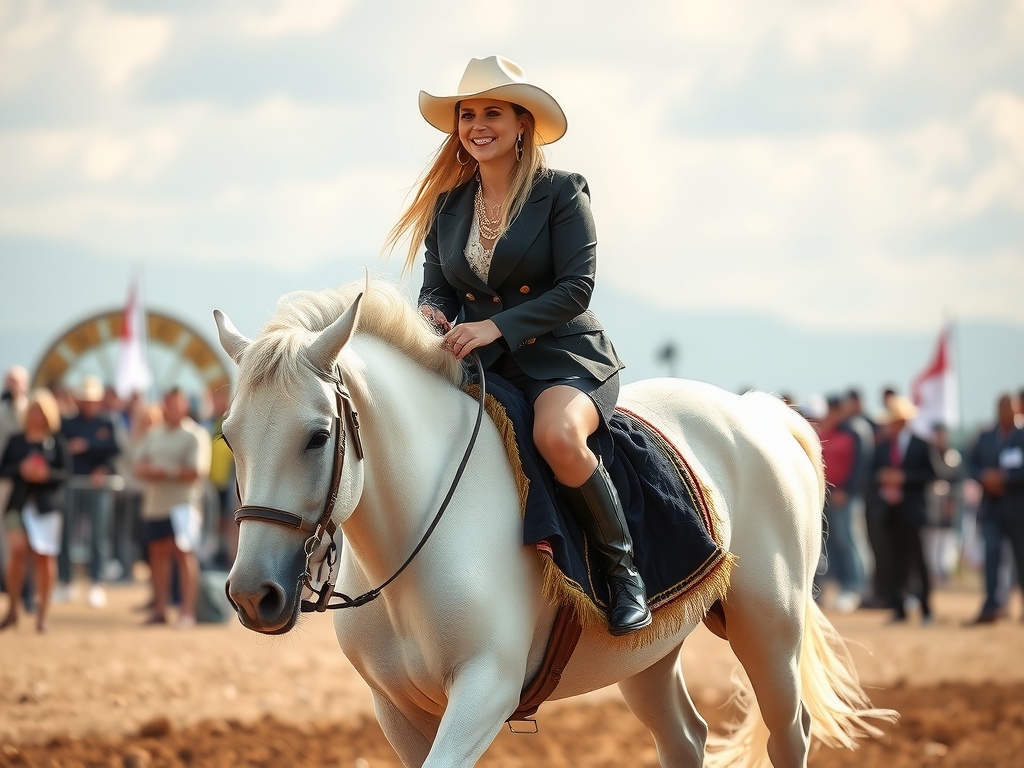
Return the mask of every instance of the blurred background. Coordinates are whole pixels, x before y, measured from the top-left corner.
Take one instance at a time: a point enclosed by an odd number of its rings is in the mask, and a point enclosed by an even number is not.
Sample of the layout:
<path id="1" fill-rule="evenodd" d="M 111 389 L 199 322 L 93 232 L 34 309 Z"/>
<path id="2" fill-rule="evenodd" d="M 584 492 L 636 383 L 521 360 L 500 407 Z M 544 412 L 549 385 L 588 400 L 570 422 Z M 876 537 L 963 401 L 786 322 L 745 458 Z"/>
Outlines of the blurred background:
<path id="1" fill-rule="evenodd" d="M 47 354 L 58 354 L 65 384 L 92 371 L 110 380 L 123 311 L 133 292 L 140 307 L 169 319 L 162 336 L 149 341 L 155 389 L 217 381 L 227 367 L 216 343 L 211 310 L 224 309 L 244 332 L 253 336 L 284 292 L 361 280 L 365 269 L 403 281 L 414 296 L 420 272 L 400 278 L 401 253 L 384 259 L 380 247 L 419 173 L 443 137 L 417 114 L 417 91 L 453 94 L 469 57 L 500 53 L 522 64 L 531 80 L 557 97 L 569 118 L 569 134 L 549 149 L 550 165 L 581 172 L 590 182 L 600 241 L 596 308 L 627 364 L 624 381 L 669 374 L 707 380 L 731 390 L 759 387 L 796 398 L 859 386 L 868 412 L 880 411 L 883 385 L 906 391 L 930 363 L 942 328 L 949 326 L 965 426 L 992 418 L 997 392 L 1024 387 L 1024 3 L 1020 0 L 894 0 L 890 2 L 529 2 L 282 0 L 70 0 L 4 0 L 0 5 L 0 369 L 21 363 L 37 374 Z"/>

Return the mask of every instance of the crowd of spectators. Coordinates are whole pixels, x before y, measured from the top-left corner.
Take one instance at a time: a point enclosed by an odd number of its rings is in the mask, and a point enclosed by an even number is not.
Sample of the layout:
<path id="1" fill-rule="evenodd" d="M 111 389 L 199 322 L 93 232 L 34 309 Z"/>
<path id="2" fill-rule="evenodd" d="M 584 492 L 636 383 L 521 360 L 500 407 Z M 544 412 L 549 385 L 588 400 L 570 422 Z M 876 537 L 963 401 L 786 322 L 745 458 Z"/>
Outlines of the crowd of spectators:
<path id="1" fill-rule="evenodd" d="M 82 599 L 98 610 L 106 605 L 106 584 L 148 578 L 153 588 L 142 624 L 169 624 L 172 605 L 177 605 L 176 625 L 187 628 L 196 622 L 201 571 L 226 571 L 233 559 L 238 533 L 232 516 L 237 505 L 232 456 L 224 441 L 213 441 L 227 405 L 227 392 L 214 393 L 207 403 L 174 388 L 153 402 L 137 396 L 125 402 L 99 380 L 88 375 L 72 390 L 29 390 L 29 372 L 18 366 L 5 373 L 0 413 L 0 587 L 8 596 L 0 630 L 16 625 L 25 609 L 35 611 L 37 629 L 45 632 L 50 604 Z M 815 397 L 795 407 L 814 425 L 821 439 L 828 491 L 823 511 L 825 535 L 816 580 L 818 599 L 828 609 L 847 613 L 863 607 L 887 609 L 893 623 L 916 615 L 924 625 L 933 621 L 931 590 L 968 570 L 978 573 L 985 592 L 972 626 L 1005 619 L 1015 573 L 1024 594 L 1024 392 L 1000 396 L 992 425 L 954 445 L 944 424 L 932 424 L 922 431 L 913 403 L 890 388 L 883 392 L 881 415 L 870 416 L 855 388 L 840 395 Z"/>
<path id="2" fill-rule="evenodd" d="M 814 425 L 821 439 L 828 491 L 823 511 L 825 535 L 816 580 L 818 598 L 827 607 L 845 613 L 864 607 L 887 609 L 892 622 L 907 622 L 909 610 L 918 612 L 922 625 L 933 622 L 931 591 L 936 584 L 945 584 L 967 568 L 982 571 L 985 595 L 978 614 L 968 625 L 988 624 L 1005 617 L 1014 574 L 1024 594 L 1024 392 L 999 396 L 994 425 L 963 439 L 963 451 L 954 446 L 946 424 L 922 424 L 912 401 L 890 388 L 882 393 L 884 411 L 873 419 L 865 414 L 859 393 L 853 389 L 841 396 L 815 397 L 795 407 Z"/>
<path id="3" fill-rule="evenodd" d="M 232 517 L 236 504 L 231 451 L 212 448 L 227 399 L 219 396 L 205 402 L 174 387 L 154 402 L 137 395 L 124 402 L 95 376 L 84 376 L 76 387 L 29 390 L 29 374 L 17 366 L 6 373 L 0 408 L 0 566 L 0 588 L 7 593 L 7 610 L 0 622 L 0 630 L 15 626 L 26 608 L 35 612 L 37 631 L 46 631 L 49 604 L 82 600 L 99 611 L 107 606 L 107 588 L 111 583 L 149 579 L 152 586 L 151 599 L 139 608 L 146 611 L 145 625 L 170 623 L 171 605 L 177 605 L 176 625 L 183 628 L 197 623 L 201 570 L 224 571 L 230 566 L 237 540 Z"/>

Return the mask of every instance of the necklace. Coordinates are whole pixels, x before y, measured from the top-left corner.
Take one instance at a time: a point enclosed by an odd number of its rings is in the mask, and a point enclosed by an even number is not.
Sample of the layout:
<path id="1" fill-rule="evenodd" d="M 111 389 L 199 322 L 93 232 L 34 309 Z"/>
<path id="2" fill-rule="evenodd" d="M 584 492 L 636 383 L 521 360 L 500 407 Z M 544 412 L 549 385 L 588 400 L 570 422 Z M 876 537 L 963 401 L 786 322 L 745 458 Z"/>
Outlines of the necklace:
<path id="1" fill-rule="evenodd" d="M 482 185 L 478 185 L 475 197 L 474 206 L 480 232 L 482 238 L 488 240 L 492 241 L 497 239 L 500 233 L 500 226 L 501 222 L 496 205 L 495 210 L 495 218 L 491 219 L 488 213 L 484 200 L 482 190 Z"/>

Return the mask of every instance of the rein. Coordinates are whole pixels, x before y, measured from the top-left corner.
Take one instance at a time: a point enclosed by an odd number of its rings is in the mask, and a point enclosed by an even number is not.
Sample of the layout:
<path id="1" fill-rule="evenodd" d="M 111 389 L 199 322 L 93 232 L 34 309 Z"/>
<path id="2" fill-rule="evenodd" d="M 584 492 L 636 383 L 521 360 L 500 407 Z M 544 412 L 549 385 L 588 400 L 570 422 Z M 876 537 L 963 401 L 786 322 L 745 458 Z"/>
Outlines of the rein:
<path id="1" fill-rule="evenodd" d="M 327 610 L 357 607 L 372 601 L 407 568 L 425 545 L 442 518 L 463 476 L 478 436 L 485 407 L 486 382 L 483 366 L 478 354 L 475 350 L 471 356 L 478 373 L 480 386 L 479 404 L 475 425 L 465 452 L 446 495 L 432 521 L 416 546 L 396 572 L 379 586 L 353 598 L 335 589 L 334 568 L 338 561 L 338 549 L 333 537 L 337 529 L 333 517 L 346 449 L 346 431 L 351 432 L 357 461 L 363 458 L 357 411 L 342 377 L 340 366 L 336 368 L 336 376 L 328 379 L 334 383 L 337 408 L 334 424 L 337 435 L 332 467 L 330 490 L 321 515 L 314 523 L 292 512 L 258 505 L 241 505 L 235 513 L 236 523 L 249 519 L 283 525 L 311 534 L 304 544 L 305 570 L 299 580 L 299 585 L 307 588 L 316 596 L 316 600 L 302 600 L 300 606 L 302 612 L 323 612 Z M 313 586 L 312 557 L 323 542 L 325 535 L 329 540 L 326 555 L 318 567 L 317 581 L 325 563 L 328 569 L 327 576 L 318 590 Z M 348 430 L 341 423 L 344 417 Z"/>

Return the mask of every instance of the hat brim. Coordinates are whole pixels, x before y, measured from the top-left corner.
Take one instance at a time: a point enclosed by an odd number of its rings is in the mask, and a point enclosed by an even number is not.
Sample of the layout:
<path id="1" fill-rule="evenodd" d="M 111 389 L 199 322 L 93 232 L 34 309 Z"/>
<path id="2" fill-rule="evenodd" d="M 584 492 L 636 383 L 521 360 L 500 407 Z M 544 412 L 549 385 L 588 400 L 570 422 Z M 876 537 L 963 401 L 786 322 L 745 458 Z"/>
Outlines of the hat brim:
<path id="1" fill-rule="evenodd" d="M 424 91 L 419 92 L 419 108 L 422 116 L 435 128 L 449 134 L 455 132 L 456 126 L 455 108 L 459 102 L 469 99 L 492 97 L 499 100 L 514 103 L 530 111 L 536 123 L 536 140 L 538 144 L 550 144 L 561 138 L 567 130 L 567 120 L 560 106 L 552 96 L 536 86 L 524 83 L 511 83 L 477 92 L 445 97 L 434 96 Z"/>

